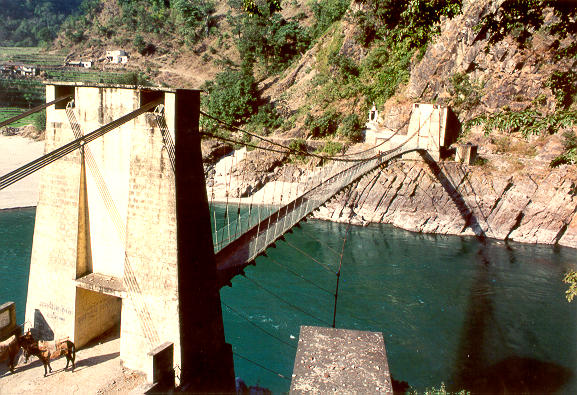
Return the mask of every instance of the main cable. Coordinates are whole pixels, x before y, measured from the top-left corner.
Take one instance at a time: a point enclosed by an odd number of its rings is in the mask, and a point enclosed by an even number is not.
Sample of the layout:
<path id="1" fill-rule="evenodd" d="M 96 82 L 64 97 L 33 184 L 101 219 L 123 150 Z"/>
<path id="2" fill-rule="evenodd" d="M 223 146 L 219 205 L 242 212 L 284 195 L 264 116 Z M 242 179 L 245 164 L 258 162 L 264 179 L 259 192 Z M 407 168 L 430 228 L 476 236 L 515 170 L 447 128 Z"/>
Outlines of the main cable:
<path id="1" fill-rule="evenodd" d="M 1 190 L 33 173 L 78 149 L 85 145 L 135 118 L 161 103 L 162 99 L 157 99 L 142 106 L 136 110 L 129 113 L 97 129 L 92 132 L 74 140 L 55 150 L 17 169 L 0 177 L 0 190 Z"/>
<path id="2" fill-rule="evenodd" d="M 18 115 L 8 119 L 0 122 L 0 128 L 10 124 L 28 116 L 52 105 L 68 99 L 73 96 L 69 95 L 65 95 L 67 96 L 62 96 L 54 100 L 35 107 L 22 113 Z"/>

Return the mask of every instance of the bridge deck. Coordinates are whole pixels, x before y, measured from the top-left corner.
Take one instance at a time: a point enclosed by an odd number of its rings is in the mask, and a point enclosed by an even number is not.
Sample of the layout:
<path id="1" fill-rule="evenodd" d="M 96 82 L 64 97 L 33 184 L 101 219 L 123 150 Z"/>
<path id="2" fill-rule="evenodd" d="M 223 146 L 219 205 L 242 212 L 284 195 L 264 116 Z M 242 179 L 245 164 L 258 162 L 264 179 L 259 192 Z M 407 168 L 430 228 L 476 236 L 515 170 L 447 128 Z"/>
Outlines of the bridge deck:
<path id="1" fill-rule="evenodd" d="M 304 193 L 263 220 L 255 224 L 236 239 L 232 241 L 217 252 L 215 256 L 220 287 L 229 284 L 231 279 L 242 272 L 243 268 L 251 263 L 269 247 L 282 237 L 289 230 L 343 189 L 388 161 L 404 154 L 417 150 L 417 148 L 399 148 L 369 158 L 363 161 L 353 162 L 348 162 L 335 173 L 319 180 L 318 184 L 309 189 Z"/>

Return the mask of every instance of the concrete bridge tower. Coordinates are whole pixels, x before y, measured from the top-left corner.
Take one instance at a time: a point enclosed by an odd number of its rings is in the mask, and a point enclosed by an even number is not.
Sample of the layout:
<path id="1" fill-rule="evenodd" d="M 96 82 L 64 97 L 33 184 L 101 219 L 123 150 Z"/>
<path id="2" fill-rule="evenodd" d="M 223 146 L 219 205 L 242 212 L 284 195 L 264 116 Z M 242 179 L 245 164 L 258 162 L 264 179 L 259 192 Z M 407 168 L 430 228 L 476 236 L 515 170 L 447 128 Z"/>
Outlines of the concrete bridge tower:
<path id="1" fill-rule="evenodd" d="M 46 101 L 69 94 L 72 101 L 47 108 L 46 152 L 50 151 L 115 120 L 151 101 L 157 101 L 165 108 L 162 116 L 147 112 L 131 120 L 43 169 L 37 210 L 26 307 L 26 323 L 41 340 L 68 336 L 79 347 L 120 323 L 120 358 L 126 367 L 147 372 L 152 362 L 148 352 L 167 342 L 174 343 L 173 365 L 182 383 L 191 384 L 193 390 L 229 390 L 235 388 L 231 347 L 225 343 L 202 164 L 198 126 L 200 91 L 59 83 L 46 86 Z"/>

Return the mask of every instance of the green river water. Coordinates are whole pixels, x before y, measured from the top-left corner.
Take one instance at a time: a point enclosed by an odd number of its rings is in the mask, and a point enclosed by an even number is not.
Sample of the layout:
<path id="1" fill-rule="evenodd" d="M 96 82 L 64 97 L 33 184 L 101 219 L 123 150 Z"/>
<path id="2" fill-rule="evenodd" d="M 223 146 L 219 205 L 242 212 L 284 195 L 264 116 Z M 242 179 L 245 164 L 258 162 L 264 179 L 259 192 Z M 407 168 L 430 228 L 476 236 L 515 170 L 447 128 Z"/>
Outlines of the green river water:
<path id="1" fill-rule="evenodd" d="M 336 327 L 383 332 L 390 370 L 396 380 L 402 380 L 419 390 L 445 383 L 446 387 L 498 391 L 506 387 L 510 391 L 577 393 L 577 301 L 570 305 L 564 298 L 565 286 L 561 280 L 565 271 L 576 266 L 577 257 L 574 249 L 491 241 L 483 245 L 473 238 L 426 235 L 407 232 L 384 225 L 350 227 L 345 245 L 336 320 Z M 247 267 L 246 277 L 235 277 L 232 287 L 224 287 L 221 292 L 226 336 L 235 353 L 235 372 L 249 385 L 259 385 L 280 393 L 289 389 L 300 325 L 330 325 L 333 318 L 335 275 L 347 226 L 328 222 L 308 221 L 267 252 L 269 256 L 258 258 L 256 266 Z M 11 299 L 17 303 L 18 322 L 23 323 L 35 209 L 0 211 L 0 304 Z"/>

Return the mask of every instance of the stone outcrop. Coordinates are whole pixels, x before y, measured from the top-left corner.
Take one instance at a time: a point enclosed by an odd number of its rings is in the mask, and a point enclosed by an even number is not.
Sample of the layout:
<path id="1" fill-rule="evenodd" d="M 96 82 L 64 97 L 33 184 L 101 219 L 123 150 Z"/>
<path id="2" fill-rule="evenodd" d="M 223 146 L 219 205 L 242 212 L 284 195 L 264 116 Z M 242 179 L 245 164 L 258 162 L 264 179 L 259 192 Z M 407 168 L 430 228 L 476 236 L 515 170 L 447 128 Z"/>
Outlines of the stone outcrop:
<path id="1" fill-rule="evenodd" d="M 554 95 L 547 83 L 553 72 L 575 70 L 576 64 L 573 58 L 555 58 L 555 48 L 566 46 L 577 38 L 571 35 L 562 39 L 546 31 L 556 20 L 553 9 L 543 9 L 543 24 L 540 30 L 533 29 L 527 42 L 519 43 L 512 32 L 496 43 L 490 43 L 490 33 L 482 27 L 484 16 L 493 15 L 499 18 L 501 1 L 489 0 L 464 1 L 462 13 L 451 19 L 446 18 L 441 21 L 440 32 L 429 45 L 423 58 L 413 65 L 407 86 L 386 102 L 381 113 L 385 126 L 394 129 L 403 123 L 409 115 L 410 106 L 416 101 L 426 102 L 435 101 L 440 104 L 450 104 L 458 114 L 462 123 L 481 114 L 493 113 L 506 107 L 514 111 L 536 106 L 535 99 L 539 98 L 539 109 L 546 113 L 554 111 L 557 105 Z M 452 77 L 458 74 L 466 75 L 468 79 L 465 85 L 455 86 Z"/>
<path id="2" fill-rule="evenodd" d="M 557 244 L 577 248 L 577 170 L 573 167 L 565 167 L 549 171 L 520 171 L 512 174 L 502 173 L 498 174 L 483 167 L 446 162 L 428 164 L 420 161 L 397 161 L 360 181 L 356 186 L 342 193 L 316 213 L 316 218 L 342 222 L 364 223 L 371 222 L 388 223 L 404 229 L 417 232 L 459 235 L 471 235 L 530 243 Z"/>

